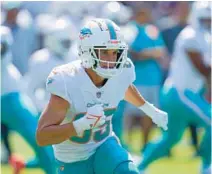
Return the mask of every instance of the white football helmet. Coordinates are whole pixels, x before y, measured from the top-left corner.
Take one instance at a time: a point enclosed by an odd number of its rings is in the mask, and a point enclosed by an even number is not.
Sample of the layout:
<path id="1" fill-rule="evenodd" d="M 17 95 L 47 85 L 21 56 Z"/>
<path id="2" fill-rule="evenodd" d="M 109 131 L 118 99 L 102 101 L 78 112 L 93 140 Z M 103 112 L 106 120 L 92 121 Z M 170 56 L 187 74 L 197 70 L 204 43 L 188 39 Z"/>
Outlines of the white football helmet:
<path id="1" fill-rule="evenodd" d="M 113 76 L 117 75 L 122 72 L 123 66 L 127 59 L 127 53 L 128 47 L 124 40 L 124 38 L 120 31 L 120 28 L 112 21 L 108 19 L 103 19 L 97 18 L 87 22 L 80 32 L 78 43 L 79 58 L 82 60 L 82 63 L 85 68 L 91 68 L 99 75 L 105 78 L 109 78 Z M 110 49 L 114 49 L 118 50 L 118 53 L 116 62 L 101 60 L 100 50 L 106 50 Z M 99 63 L 106 63 L 107 67 L 102 68 Z M 116 64 L 114 68 L 110 68 L 111 63 L 112 65 Z M 99 53 L 99 58 L 96 53 Z"/>
<path id="2" fill-rule="evenodd" d="M 11 32 L 11 31 L 8 27 L 4 26 L 1 26 L 0 29 L 1 46 L 1 58 L 3 65 L 5 62 L 9 62 L 12 61 L 12 56 L 11 47 L 13 43 L 13 38 Z"/>
<path id="3" fill-rule="evenodd" d="M 206 31 L 210 31 L 211 19 L 211 2 L 203 1 L 197 1 L 192 4 L 192 7 L 189 18 L 189 22 L 192 26 L 196 28 L 205 30 Z M 209 21 L 204 21 L 207 20 Z"/>
<path id="4" fill-rule="evenodd" d="M 46 31 L 44 39 L 44 46 L 57 55 L 63 57 L 67 56 L 69 50 L 73 40 L 76 39 L 76 29 L 70 20 L 65 17 L 62 17 L 57 20 L 51 25 L 49 26 L 50 28 Z"/>

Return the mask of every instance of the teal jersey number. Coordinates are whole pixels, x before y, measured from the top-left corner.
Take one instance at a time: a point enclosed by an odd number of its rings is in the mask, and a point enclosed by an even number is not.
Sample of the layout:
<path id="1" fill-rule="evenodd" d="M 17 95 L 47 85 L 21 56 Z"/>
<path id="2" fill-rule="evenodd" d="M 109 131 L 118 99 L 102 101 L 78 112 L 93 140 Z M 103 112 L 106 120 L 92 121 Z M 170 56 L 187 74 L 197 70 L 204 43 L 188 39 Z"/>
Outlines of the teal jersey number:
<path id="1" fill-rule="evenodd" d="M 88 130 L 85 130 L 82 136 L 81 137 L 79 136 L 75 136 L 70 138 L 71 141 L 77 143 L 81 144 L 85 144 L 90 141 L 92 137 L 95 142 L 99 142 L 106 138 L 110 133 L 111 129 L 111 121 L 112 117 L 111 119 L 106 121 L 104 125 L 102 125 L 100 130 L 93 133 L 92 134 L 92 129 Z M 104 113 L 106 117 L 112 116 L 114 114 L 115 110 L 116 109 L 108 109 L 110 110 L 105 110 Z M 74 120 L 80 119 L 80 118 L 84 116 L 84 112 L 83 114 L 80 114 L 76 115 L 76 116 Z"/>

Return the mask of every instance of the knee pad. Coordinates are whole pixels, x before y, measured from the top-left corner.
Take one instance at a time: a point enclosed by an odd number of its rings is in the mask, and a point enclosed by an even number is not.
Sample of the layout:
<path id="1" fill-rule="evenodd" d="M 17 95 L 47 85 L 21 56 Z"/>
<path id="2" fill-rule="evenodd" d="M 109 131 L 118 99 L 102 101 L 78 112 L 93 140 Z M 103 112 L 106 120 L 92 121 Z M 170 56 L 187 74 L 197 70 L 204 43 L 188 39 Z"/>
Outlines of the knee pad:
<path id="1" fill-rule="evenodd" d="M 137 168 L 133 162 L 131 161 L 125 161 L 127 162 L 123 162 L 117 166 L 113 173 L 114 174 L 139 174 L 139 172 Z"/>

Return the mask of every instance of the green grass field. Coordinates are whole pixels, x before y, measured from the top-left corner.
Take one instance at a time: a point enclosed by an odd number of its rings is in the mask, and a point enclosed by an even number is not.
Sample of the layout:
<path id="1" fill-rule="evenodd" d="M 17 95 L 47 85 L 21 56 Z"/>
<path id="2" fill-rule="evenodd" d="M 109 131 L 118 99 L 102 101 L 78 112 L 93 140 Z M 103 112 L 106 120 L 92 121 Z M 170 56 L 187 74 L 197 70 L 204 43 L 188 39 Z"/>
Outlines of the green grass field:
<path id="1" fill-rule="evenodd" d="M 173 156 L 170 158 L 164 158 L 157 161 L 150 165 L 148 169 L 147 170 L 147 174 L 197 174 L 200 172 L 198 172 L 200 168 L 200 158 L 194 158 L 192 157 L 194 153 L 193 147 L 190 144 L 190 139 L 189 134 L 190 133 L 186 132 L 181 142 L 174 147 L 172 151 Z M 14 133 L 10 136 L 13 147 L 13 148 L 17 154 L 23 155 L 25 159 L 28 159 L 33 156 L 34 153 L 31 149 L 22 138 L 18 135 Z M 140 132 L 135 130 L 133 134 L 133 142 L 131 142 L 130 148 L 132 149 L 133 153 L 138 155 L 139 154 L 141 138 Z M 43 170 L 37 169 L 26 169 L 20 174 L 44 174 Z M 4 174 L 12 174 L 12 171 L 9 165 L 1 165 L 1 173 Z M 158 130 L 154 130 L 151 135 L 151 136 L 153 138 L 160 134 Z"/>

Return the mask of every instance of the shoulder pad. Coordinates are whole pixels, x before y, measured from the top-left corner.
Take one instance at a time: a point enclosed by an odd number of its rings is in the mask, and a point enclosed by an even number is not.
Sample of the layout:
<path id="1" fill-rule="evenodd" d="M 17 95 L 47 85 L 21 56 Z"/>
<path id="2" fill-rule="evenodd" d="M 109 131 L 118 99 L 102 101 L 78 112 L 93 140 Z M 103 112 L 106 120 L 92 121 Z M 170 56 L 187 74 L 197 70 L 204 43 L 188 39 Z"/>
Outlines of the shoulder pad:
<path id="1" fill-rule="evenodd" d="M 61 67 L 57 67 L 53 69 L 47 79 L 46 83 L 46 87 L 47 91 L 53 94 L 61 97 L 68 101 L 68 93 L 66 84 L 65 77 L 63 73 L 60 68 Z"/>

